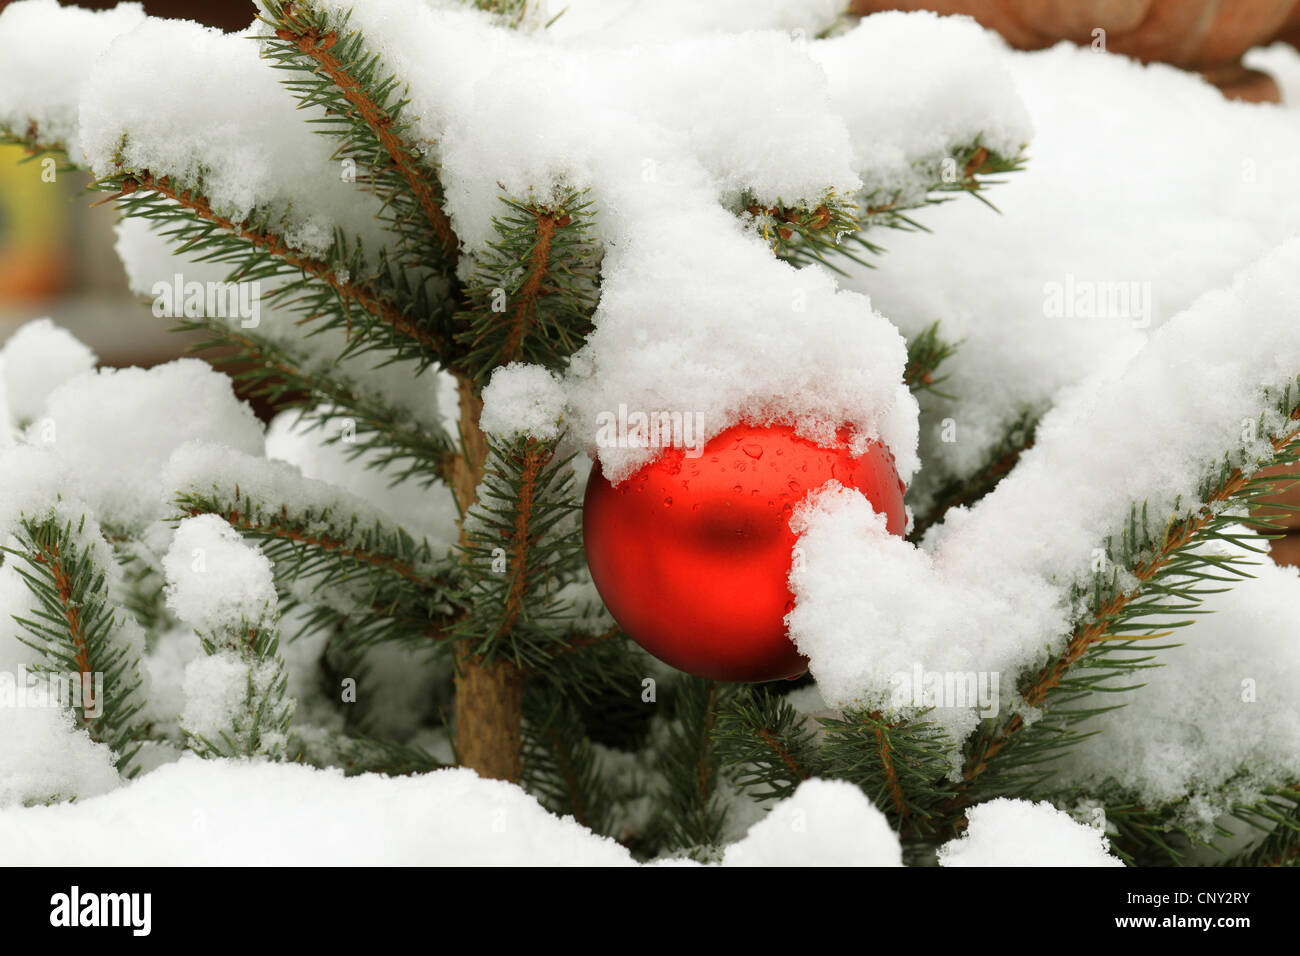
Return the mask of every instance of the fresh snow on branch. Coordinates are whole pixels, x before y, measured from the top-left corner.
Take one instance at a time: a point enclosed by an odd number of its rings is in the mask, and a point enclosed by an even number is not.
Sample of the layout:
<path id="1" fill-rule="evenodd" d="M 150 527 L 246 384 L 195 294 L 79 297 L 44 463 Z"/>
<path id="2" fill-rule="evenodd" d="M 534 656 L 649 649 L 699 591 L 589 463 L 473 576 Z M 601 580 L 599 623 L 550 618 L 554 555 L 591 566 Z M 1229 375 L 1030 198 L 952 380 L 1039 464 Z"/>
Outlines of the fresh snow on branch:
<path id="1" fill-rule="evenodd" d="M 80 94 L 98 56 L 120 35 L 140 26 L 146 19 L 141 3 L 120 3 L 113 10 L 93 11 L 73 6 L 61 6 L 58 0 L 30 0 L 6 5 L 0 12 L 0 126 L 17 135 L 26 135 L 34 125 L 38 141 L 47 146 L 63 145 L 73 157 L 81 154 L 78 121 Z"/>
<path id="2" fill-rule="evenodd" d="M 1300 330 L 1292 288 L 1300 267 L 1300 239 L 1292 240 L 1242 273 L 1230 288 L 1208 294 L 1152 335 L 1146 349 L 1070 393 L 1042 422 L 1036 444 L 994 491 L 969 509 L 956 509 L 917 547 L 885 533 L 882 520 L 857 491 L 828 488 L 794 517 L 805 561 L 790 576 L 798 604 L 789 617 L 790 629 L 829 703 L 915 712 L 914 700 L 899 708 L 892 695 L 918 663 L 924 672 L 1000 674 L 1003 707 L 1015 707 L 1014 687 L 1017 676 L 1062 648 L 1075 615 L 1071 588 L 1090 579 L 1100 549 L 1123 528 L 1133 503 L 1146 506 L 1157 528 L 1174 513 L 1176 502 L 1192 507 L 1209 467 L 1229 452 L 1249 471 L 1273 457 L 1268 433 L 1288 431 L 1260 386 L 1271 382 L 1275 398 L 1300 370 Z M 948 706 L 934 714 L 959 742 L 980 716 L 976 706 Z"/>
<path id="3" fill-rule="evenodd" d="M 1081 733 L 1099 732 L 1079 743 L 1063 761 L 1060 780 L 1096 792 L 1108 779 L 1150 806 L 1164 806 L 1189 797 L 1185 815 L 1202 829 L 1211 826 L 1230 800 L 1250 803 L 1258 799 L 1262 788 L 1300 779 L 1300 620 L 1295 612 L 1300 599 L 1300 569 L 1279 567 L 1266 558 L 1245 570 L 1251 575 L 1221 592 L 1207 596 L 1194 625 L 1156 643 L 1179 645 L 1159 652 L 1160 667 L 1142 672 L 1142 690 L 1124 697 L 1124 707 L 1098 716 L 1080 726 Z M 1228 555 L 1235 550 L 1218 540 L 1202 547 L 1211 554 Z"/>
<path id="4" fill-rule="evenodd" d="M 928 397 L 921 430 L 921 455 L 926 464 L 908 498 L 920 514 L 938 489 L 983 467 L 1022 410 L 1045 411 L 1063 389 L 1081 382 L 1097 369 L 1120 362 L 1159 326 L 1295 233 L 1300 219 L 1300 191 L 1295 184 L 1295 158 L 1300 152 L 1300 126 L 1293 102 L 1283 106 L 1231 102 L 1199 77 L 1159 63 L 1148 65 L 1063 44 L 1047 51 L 999 55 L 1031 117 L 1034 133 L 1025 167 L 988 192 L 1002 215 L 993 215 L 978 202 L 954 201 L 913 214 L 932 233 L 891 232 L 877 240 L 887 249 L 879 269 L 857 270 L 847 284 L 861 291 L 911 339 L 939 319 L 944 336 L 962 346 L 944 366 L 946 400 Z M 1296 71 L 1299 62 L 1293 49 L 1279 44 L 1270 63 Z M 947 74 L 952 64 L 927 58 L 937 74 Z"/>

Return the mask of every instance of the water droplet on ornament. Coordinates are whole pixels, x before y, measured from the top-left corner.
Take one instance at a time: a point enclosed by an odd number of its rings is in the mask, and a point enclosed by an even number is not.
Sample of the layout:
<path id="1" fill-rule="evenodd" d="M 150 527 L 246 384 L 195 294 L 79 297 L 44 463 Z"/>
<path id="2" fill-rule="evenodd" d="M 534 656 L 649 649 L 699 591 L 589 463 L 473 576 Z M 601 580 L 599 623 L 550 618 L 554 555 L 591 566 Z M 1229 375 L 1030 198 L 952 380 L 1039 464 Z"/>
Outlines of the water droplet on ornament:
<path id="1" fill-rule="evenodd" d="M 692 506 L 692 512 L 698 512 L 698 511 L 700 507 L 699 503 L 694 503 Z"/>
<path id="2" fill-rule="evenodd" d="M 764 451 L 761 445 L 755 444 L 745 444 L 742 448 L 746 455 L 756 460 L 762 458 Z"/>
<path id="3" fill-rule="evenodd" d="M 799 493 L 801 486 L 799 482 L 792 479 L 788 482 L 788 486 L 793 493 Z"/>
<path id="4" fill-rule="evenodd" d="M 741 485 L 737 485 L 733 487 L 733 492 L 739 494 L 743 493 L 743 489 Z"/>
<path id="5" fill-rule="evenodd" d="M 666 508 L 672 506 L 673 500 L 671 496 L 664 498 L 663 504 Z"/>

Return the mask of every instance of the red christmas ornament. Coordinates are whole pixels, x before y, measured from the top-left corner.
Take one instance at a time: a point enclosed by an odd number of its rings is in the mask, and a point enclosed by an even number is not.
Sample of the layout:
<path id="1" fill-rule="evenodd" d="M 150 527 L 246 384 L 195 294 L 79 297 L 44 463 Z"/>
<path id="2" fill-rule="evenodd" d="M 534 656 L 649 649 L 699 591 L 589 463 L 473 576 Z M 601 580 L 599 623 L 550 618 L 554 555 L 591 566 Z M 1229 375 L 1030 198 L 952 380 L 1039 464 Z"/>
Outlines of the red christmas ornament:
<path id="1" fill-rule="evenodd" d="M 796 538 L 788 525 L 793 509 L 808 494 L 832 479 L 860 491 L 886 518 L 889 532 L 902 535 L 905 529 L 904 490 L 889 449 L 874 441 L 862 456 L 852 457 L 846 447 L 824 448 L 795 435 L 791 427 L 739 425 L 716 436 L 694 460 L 675 447 L 615 487 L 593 466 L 584 503 L 584 545 L 595 585 L 618 625 L 644 649 L 677 669 L 712 680 L 754 682 L 796 677 L 806 671 L 807 661 L 788 638 L 784 618 L 795 600 L 788 584 Z"/>

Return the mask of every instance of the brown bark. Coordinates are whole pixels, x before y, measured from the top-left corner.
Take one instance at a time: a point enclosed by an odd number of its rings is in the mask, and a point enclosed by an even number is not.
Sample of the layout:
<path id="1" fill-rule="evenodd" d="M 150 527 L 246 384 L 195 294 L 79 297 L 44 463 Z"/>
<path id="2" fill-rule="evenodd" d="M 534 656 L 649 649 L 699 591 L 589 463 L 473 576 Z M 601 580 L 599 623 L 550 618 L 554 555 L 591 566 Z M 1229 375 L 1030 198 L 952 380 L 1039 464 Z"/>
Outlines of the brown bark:
<path id="1" fill-rule="evenodd" d="M 512 663 L 502 660 L 484 662 L 462 645 L 457 650 L 455 686 L 455 737 L 457 758 L 460 765 L 474 769 L 481 777 L 517 781 L 522 774 L 521 727 L 523 676 Z M 457 380 L 460 405 L 460 425 L 463 453 L 453 468 L 452 488 L 463 515 L 474 502 L 477 488 L 483 475 L 487 453 L 486 439 L 478 425 L 483 403 L 471 379 L 462 377 Z"/>
<path id="2" fill-rule="evenodd" d="M 518 782 L 522 772 L 521 739 L 521 719 L 523 688 L 522 675 L 512 663 L 502 660 L 486 662 L 473 658 L 463 646 L 457 650 L 457 675 L 455 679 L 455 735 L 458 764 L 475 770 L 482 777 Z"/>

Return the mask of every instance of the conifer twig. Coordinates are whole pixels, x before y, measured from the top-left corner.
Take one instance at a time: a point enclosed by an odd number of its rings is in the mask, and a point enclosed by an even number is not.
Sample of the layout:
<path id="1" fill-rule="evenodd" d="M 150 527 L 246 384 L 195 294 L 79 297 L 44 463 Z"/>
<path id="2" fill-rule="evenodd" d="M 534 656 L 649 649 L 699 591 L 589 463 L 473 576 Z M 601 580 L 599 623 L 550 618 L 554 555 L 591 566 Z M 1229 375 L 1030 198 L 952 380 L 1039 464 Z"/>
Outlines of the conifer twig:
<path id="1" fill-rule="evenodd" d="M 176 184 L 167 176 L 155 177 L 147 170 L 122 173 L 116 178 L 117 192 L 113 199 L 124 199 L 143 189 L 168 199 L 197 218 L 246 241 L 259 250 L 270 255 L 329 287 L 342 299 L 353 303 L 382 322 L 396 333 L 428 349 L 437 350 L 441 344 L 431 331 L 407 317 L 392 303 L 380 295 L 366 283 L 342 276 L 335 266 L 292 249 L 280 235 L 258 227 L 247 221 L 238 223 L 214 211 L 207 197 Z"/>
<path id="2" fill-rule="evenodd" d="M 277 38 L 295 45 L 300 52 L 318 64 L 318 72 L 327 77 L 354 108 L 358 117 L 369 128 L 414 197 L 423 216 L 453 268 L 457 257 L 459 243 L 447 215 L 440 205 L 441 189 L 421 163 L 412 147 L 394 130 L 394 118 L 386 107 L 370 94 L 365 83 L 333 52 L 340 39 L 335 31 L 322 32 L 319 26 L 303 16 L 295 0 L 286 0 L 278 6 L 278 23 L 272 22 Z"/>

